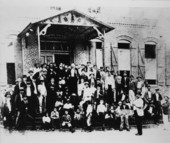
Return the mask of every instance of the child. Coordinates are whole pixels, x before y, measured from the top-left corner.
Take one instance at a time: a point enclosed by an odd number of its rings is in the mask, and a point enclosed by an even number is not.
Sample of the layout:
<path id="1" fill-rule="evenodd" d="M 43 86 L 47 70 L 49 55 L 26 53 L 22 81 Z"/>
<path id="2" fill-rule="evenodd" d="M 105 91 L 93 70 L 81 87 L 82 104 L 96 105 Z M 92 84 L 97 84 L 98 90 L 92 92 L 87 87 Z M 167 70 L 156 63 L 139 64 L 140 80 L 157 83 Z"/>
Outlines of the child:
<path id="1" fill-rule="evenodd" d="M 105 118 L 105 114 L 107 110 L 105 104 L 104 106 L 104 101 L 102 100 L 100 100 L 100 103 L 97 107 L 97 113 L 101 122 L 103 131 L 104 129 L 104 124 Z"/>
<path id="2" fill-rule="evenodd" d="M 49 129 L 50 127 L 51 120 L 47 112 L 45 115 L 45 116 L 42 117 L 42 120 L 44 129 Z"/>
<path id="3" fill-rule="evenodd" d="M 51 113 L 51 120 L 52 126 L 52 130 L 56 130 L 54 129 L 59 128 L 59 112 L 58 112 L 56 107 L 54 107 L 53 111 Z"/>
<path id="4" fill-rule="evenodd" d="M 65 112 L 63 116 L 62 117 L 62 127 L 68 127 L 72 133 L 73 132 L 75 131 L 73 130 L 71 120 L 72 122 L 71 117 L 69 114 L 68 110 L 65 110 Z"/>

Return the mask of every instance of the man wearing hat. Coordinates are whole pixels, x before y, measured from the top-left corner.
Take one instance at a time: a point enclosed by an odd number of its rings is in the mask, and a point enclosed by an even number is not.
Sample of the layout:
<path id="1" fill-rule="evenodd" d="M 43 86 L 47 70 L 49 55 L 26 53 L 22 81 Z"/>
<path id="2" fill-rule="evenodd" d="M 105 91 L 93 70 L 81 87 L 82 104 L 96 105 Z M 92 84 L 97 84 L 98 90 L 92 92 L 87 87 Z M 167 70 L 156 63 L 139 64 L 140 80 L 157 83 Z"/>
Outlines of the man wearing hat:
<path id="1" fill-rule="evenodd" d="M 16 125 L 17 129 L 20 129 L 24 127 L 24 121 L 26 106 L 25 105 L 27 104 L 25 97 L 26 99 L 25 91 L 23 87 L 20 88 L 20 92 L 17 96 L 16 94 L 15 102 L 17 113 L 16 121 Z"/>
<path id="2" fill-rule="evenodd" d="M 19 79 L 16 79 L 14 89 L 14 98 L 18 93 L 19 95 L 21 84 L 21 78 L 17 78 Z"/>
<path id="3" fill-rule="evenodd" d="M 144 102 L 142 98 L 141 97 L 141 92 L 138 91 L 136 97 L 136 99 L 133 104 L 134 108 L 135 120 L 136 120 L 137 130 L 138 131 L 136 135 L 139 136 L 141 136 L 143 134 L 142 129 L 142 119 L 144 115 L 144 109 L 143 111 Z"/>
<path id="4" fill-rule="evenodd" d="M 153 94 L 153 98 L 155 107 L 155 113 L 154 111 L 155 115 L 154 120 L 155 124 L 159 125 L 159 121 L 161 114 L 161 104 L 162 96 L 159 91 L 159 88 L 156 88 L 155 90 L 155 94 Z"/>

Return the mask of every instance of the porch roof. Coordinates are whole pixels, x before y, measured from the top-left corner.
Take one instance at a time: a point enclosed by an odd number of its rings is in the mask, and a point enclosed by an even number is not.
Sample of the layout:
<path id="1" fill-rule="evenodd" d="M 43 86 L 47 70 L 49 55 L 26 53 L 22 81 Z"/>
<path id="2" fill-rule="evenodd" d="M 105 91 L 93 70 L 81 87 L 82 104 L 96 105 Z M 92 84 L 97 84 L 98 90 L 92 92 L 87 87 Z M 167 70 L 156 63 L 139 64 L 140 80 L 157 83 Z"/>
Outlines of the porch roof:
<path id="1" fill-rule="evenodd" d="M 19 39 L 20 38 L 24 37 L 27 32 L 31 29 L 35 30 L 38 26 L 40 27 L 40 31 L 48 25 L 50 25 L 49 29 L 47 30 L 47 34 L 57 33 L 65 35 L 67 35 L 67 37 L 75 37 L 80 38 L 82 37 L 88 40 L 98 37 L 99 35 L 97 31 L 99 31 L 102 33 L 104 32 L 106 33 L 114 29 L 113 27 L 109 25 L 95 19 L 83 13 L 76 10 L 72 10 L 65 12 L 42 20 L 34 23 L 30 23 L 22 32 L 18 34 Z M 97 30 L 96 29 L 97 27 Z"/>

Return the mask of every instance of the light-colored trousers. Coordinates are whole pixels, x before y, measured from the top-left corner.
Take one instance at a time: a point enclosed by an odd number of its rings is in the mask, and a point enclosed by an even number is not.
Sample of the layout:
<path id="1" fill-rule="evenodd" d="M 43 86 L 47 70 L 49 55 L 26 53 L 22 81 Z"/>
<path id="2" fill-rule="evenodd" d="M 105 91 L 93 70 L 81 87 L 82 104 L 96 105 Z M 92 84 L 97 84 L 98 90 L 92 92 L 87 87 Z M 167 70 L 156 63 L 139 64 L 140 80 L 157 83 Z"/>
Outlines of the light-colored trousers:
<path id="1" fill-rule="evenodd" d="M 163 114 L 163 117 L 164 129 L 170 129 L 170 122 L 168 120 L 168 115 Z"/>

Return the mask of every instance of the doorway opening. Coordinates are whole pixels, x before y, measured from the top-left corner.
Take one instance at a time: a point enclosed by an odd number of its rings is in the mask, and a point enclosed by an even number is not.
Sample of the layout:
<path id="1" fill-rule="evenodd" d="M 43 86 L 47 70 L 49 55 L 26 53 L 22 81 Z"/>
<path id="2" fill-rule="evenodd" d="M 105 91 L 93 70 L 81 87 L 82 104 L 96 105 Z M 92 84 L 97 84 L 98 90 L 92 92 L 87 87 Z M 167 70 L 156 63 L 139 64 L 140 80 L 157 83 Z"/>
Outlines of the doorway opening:
<path id="1" fill-rule="evenodd" d="M 62 63 L 66 65 L 70 65 L 70 55 L 68 54 L 55 54 L 55 62 L 58 66 L 61 62 Z"/>

